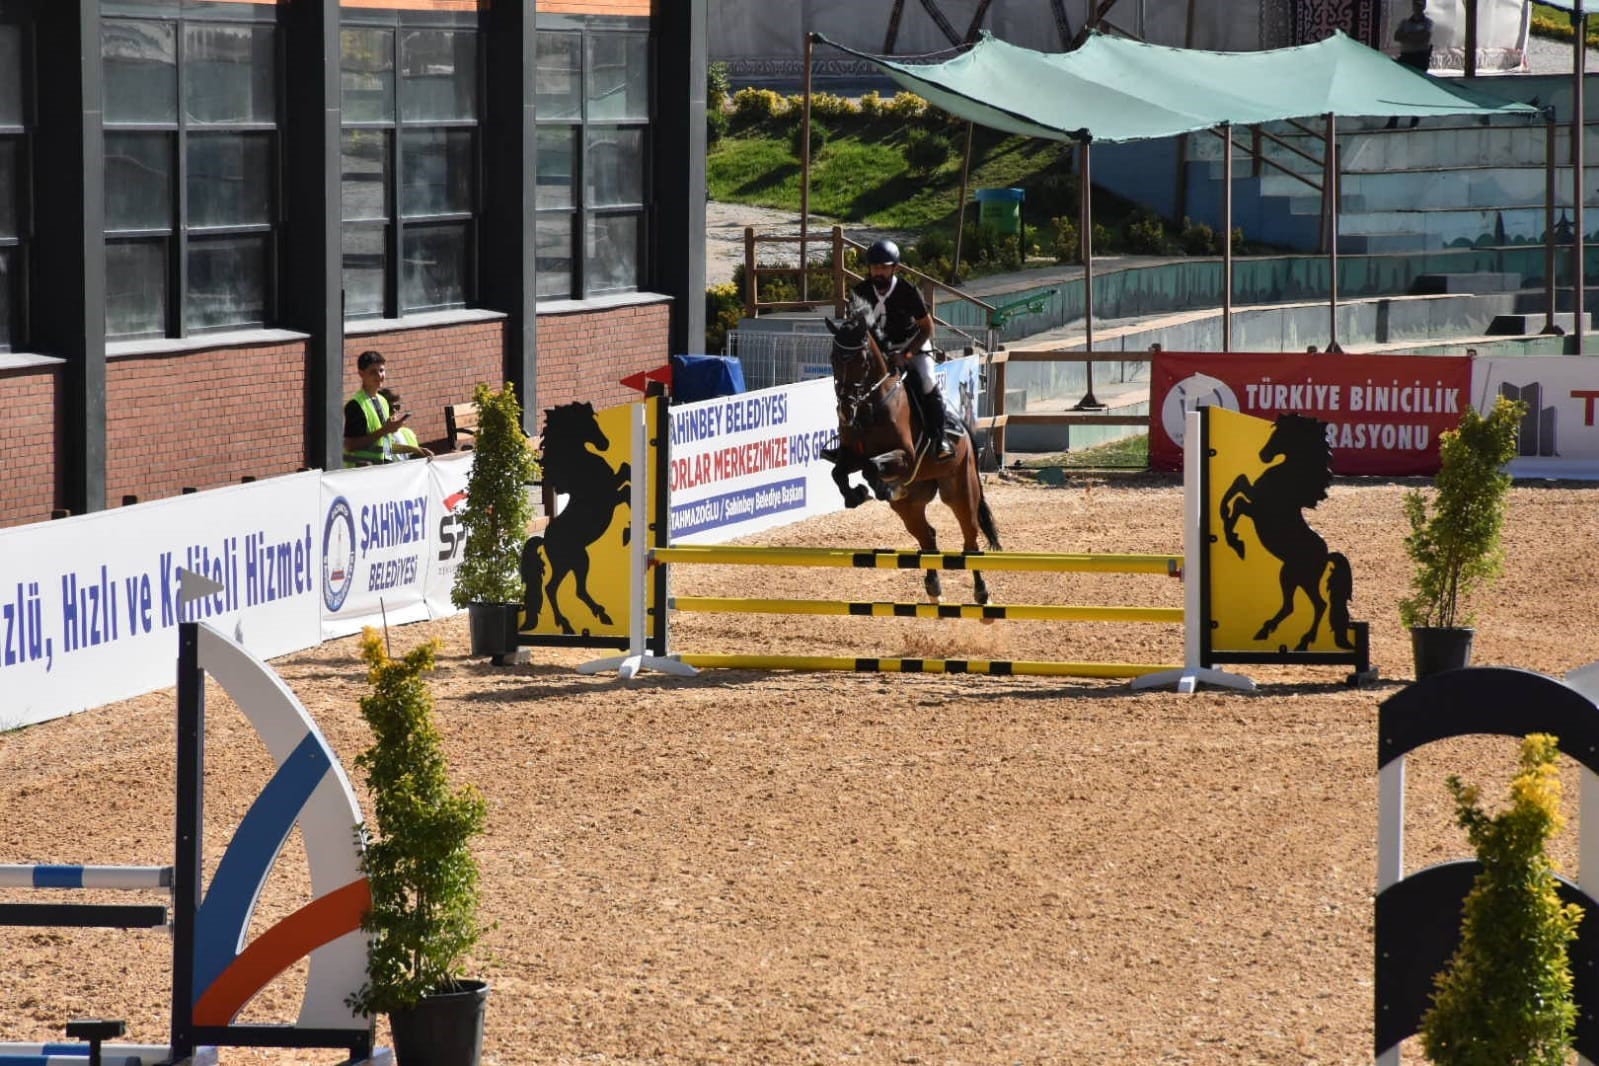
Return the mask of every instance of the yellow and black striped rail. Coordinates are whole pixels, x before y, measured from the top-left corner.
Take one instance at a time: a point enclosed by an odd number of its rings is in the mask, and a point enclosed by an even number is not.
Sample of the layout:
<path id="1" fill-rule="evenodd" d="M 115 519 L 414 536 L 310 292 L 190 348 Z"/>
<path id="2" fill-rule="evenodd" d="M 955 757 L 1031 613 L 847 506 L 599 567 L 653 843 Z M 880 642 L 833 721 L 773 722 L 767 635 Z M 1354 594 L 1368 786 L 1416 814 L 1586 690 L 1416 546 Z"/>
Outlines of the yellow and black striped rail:
<path id="1" fill-rule="evenodd" d="M 744 613 L 945 619 L 1008 620 L 1146 623 L 1180 624 L 1185 620 L 1183 608 L 1111 606 L 952 604 L 740 598 L 677 596 L 669 601 L 672 608 L 680 611 L 702 613 Z"/>
<path id="2" fill-rule="evenodd" d="M 1000 676 L 1068 676 L 1115 679 L 1132 678 L 1175 668 L 1169 665 L 1121 663 L 941 659 L 787 655 L 683 654 L 674 656 L 682 662 L 700 669 L 730 669 L 907 673 L 978 674 Z"/>
<path id="3" fill-rule="evenodd" d="M 920 552 L 885 549 L 860 550 L 793 547 L 696 545 L 652 548 L 651 559 L 659 563 L 928 570 L 962 570 L 1103 573 L 1141 573 L 1182 576 L 1181 555 L 1135 554 L 1086 554 L 1002 552 Z"/>

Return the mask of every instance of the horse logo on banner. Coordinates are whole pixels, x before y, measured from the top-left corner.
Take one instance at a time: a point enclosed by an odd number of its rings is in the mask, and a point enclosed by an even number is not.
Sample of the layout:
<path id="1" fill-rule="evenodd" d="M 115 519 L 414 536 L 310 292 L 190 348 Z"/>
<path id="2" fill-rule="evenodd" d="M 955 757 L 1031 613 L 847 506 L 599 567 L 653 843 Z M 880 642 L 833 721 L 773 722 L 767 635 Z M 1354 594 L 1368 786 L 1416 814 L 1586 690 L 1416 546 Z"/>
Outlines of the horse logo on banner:
<path id="1" fill-rule="evenodd" d="M 561 405 L 546 411 L 542 461 L 547 488 L 567 499 L 541 535 L 528 539 L 522 552 L 520 571 L 526 586 L 522 632 L 576 635 L 626 635 L 628 593 L 626 549 L 629 542 L 630 488 L 634 474 L 625 458 L 631 443 L 631 432 L 625 421 L 626 406 L 597 413 L 585 402 Z M 588 611 L 592 618 L 575 626 L 562 607 L 561 596 L 570 576 L 570 592 Z M 612 564 L 596 558 L 614 546 L 621 562 Z M 541 624 L 546 601 L 551 629 Z"/>
<path id="2" fill-rule="evenodd" d="M 1315 661 L 1353 663 L 1363 673 L 1369 670 L 1366 625 L 1349 619 L 1354 577 L 1345 554 L 1332 550 L 1305 517 L 1327 497 L 1332 478 L 1326 422 L 1289 412 L 1272 422 L 1214 407 L 1205 409 L 1208 460 L 1205 481 L 1206 554 L 1211 577 L 1209 640 L 1215 662 Z"/>

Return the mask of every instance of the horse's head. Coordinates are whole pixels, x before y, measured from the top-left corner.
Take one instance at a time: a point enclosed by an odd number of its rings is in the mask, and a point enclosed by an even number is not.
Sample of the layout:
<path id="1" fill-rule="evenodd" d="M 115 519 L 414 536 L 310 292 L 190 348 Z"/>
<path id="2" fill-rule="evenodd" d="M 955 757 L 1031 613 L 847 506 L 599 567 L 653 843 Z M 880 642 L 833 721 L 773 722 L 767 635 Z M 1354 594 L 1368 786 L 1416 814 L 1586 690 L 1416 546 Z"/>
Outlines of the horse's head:
<path id="1" fill-rule="evenodd" d="M 1295 413 L 1284 413 L 1276 419 L 1272 432 L 1259 454 L 1260 460 L 1266 463 L 1283 456 L 1291 462 L 1314 465 L 1318 462 L 1325 464 L 1330 460 L 1330 450 L 1326 438 L 1326 423 L 1311 417 Z"/>
<path id="2" fill-rule="evenodd" d="M 850 299 L 844 318 L 835 324 L 831 319 L 823 320 L 834 338 L 831 354 L 831 362 L 835 380 L 840 385 L 863 382 L 872 372 L 879 352 L 874 348 L 877 342 L 873 332 L 874 312 L 869 304 L 855 296 Z"/>
<path id="3" fill-rule="evenodd" d="M 578 451 L 585 450 L 587 445 L 593 445 L 597 451 L 603 452 L 610 448 L 610 442 L 599 426 L 591 402 L 575 402 L 547 409 L 544 433 L 547 453 L 552 445 L 558 451 L 564 447 Z"/>

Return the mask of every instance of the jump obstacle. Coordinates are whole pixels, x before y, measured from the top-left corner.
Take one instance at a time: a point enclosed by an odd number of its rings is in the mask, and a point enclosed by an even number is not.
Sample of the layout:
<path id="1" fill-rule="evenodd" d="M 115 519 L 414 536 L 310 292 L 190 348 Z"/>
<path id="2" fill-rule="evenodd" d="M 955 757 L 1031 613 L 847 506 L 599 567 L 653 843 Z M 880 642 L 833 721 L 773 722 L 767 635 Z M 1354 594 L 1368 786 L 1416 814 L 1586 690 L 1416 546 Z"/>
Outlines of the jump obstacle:
<path id="1" fill-rule="evenodd" d="M 625 679 L 646 668 L 684 676 L 708 668 L 921 672 L 1126 678 L 1139 690 L 1167 685 L 1192 693 L 1200 683 L 1245 690 L 1256 687 L 1248 677 L 1213 668 L 1216 662 L 1317 662 L 1354 664 L 1360 680 L 1371 676 L 1365 623 L 1353 623 L 1360 644 L 1353 652 L 1221 651 L 1212 645 L 1210 620 L 1216 604 L 1210 580 L 1208 507 L 1210 463 L 1208 408 L 1189 413 L 1184 484 L 1185 546 L 1183 555 L 1087 554 L 1004 552 L 978 553 L 744 546 L 669 546 L 659 543 L 669 509 L 666 492 L 656 492 L 652 516 L 648 477 L 668 485 L 667 433 L 651 440 L 646 405 L 638 404 L 633 415 L 631 525 L 626 549 L 630 576 L 629 626 L 626 652 L 582 665 L 579 671 L 592 674 L 614 669 Z M 1185 631 L 1185 654 L 1182 666 L 1156 664 L 789 655 L 698 654 L 669 651 L 666 615 L 669 610 L 726 613 L 1182 624 Z M 1185 580 L 1185 607 L 951 604 L 670 596 L 667 574 L 671 566 L 696 564 L 928 570 L 980 570 L 1168 575 Z"/>
<path id="2" fill-rule="evenodd" d="M 372 1048 L 372 1020 L 355 1013 L 345 1002 L 366 980 L 367 941 L 359 926 L 370 901 L 369 884 L 359 868 L 358 828 L 363 822 L 354 792 L 330 746 L 297 699 L 269 667 L 205 623 L 184 622 L 179 625 L 176 861 L 170 866 L 0 865 L 0 887 L 51 890 L 150 890 L 170 893 L 172 948 L 170 1042 L 166 1045 L 104 1045 L 101 1061 L 120 1066 L 198 1066 L 216 1062 L 217 1046 L 341 1050 L 347 1066 L 386 1066 L 394 1061 L 388 1049 Z M 205 717 L 203 680 L 208 673 L 231 696 L 269 749 L 277 768 L 240 823 L 204 894 L 202 884 Z M 167 926 L 166 906 L 81 904 L 0 903 L 0 925 L 145 928 Z M 257 899 L 288 837 L 297 826 L 305 849 L 313 900 L 245 944 Z M 309 956 L 307 983 L 298 1018 L 289 1024 L 237 1024 L 234 1018 L 255 995 L 290 967 Z M 0 1066 L 84 1066 L 90 1045 L 0 1043 Z"/>

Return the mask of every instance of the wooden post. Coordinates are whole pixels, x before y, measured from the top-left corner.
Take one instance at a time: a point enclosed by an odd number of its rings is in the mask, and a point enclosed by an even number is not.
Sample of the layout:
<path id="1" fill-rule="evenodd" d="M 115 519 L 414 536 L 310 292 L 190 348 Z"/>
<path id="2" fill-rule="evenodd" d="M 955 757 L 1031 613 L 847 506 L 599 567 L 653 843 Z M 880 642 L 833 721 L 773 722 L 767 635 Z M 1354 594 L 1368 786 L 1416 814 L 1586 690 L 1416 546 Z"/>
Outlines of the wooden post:
<path id="1" fill-rule="evenodd" d="M 744 303 L 744 317 L 753 318 L 757 316 L 757 306 L 758 292 L 756 274 L 755 231 L 753 227 L 745 227 L 745 263 L 746 269 Z"/>
<path id="2" fill-rule="evenodd" d="M 835 225 L 832 229 L 832 265 L 835 315 L 843 318 L 848 297 L 844 260 L 844 244 L 843 227 Z"/>
<path id="3" fill-rule="evenodd" d="M 1468 78 L 1476 77 L 1477 72 L 1478 20 L 1478 0 L 1465 0 L 1464 5 L 1465 34 L 1463 75 Z"/>

